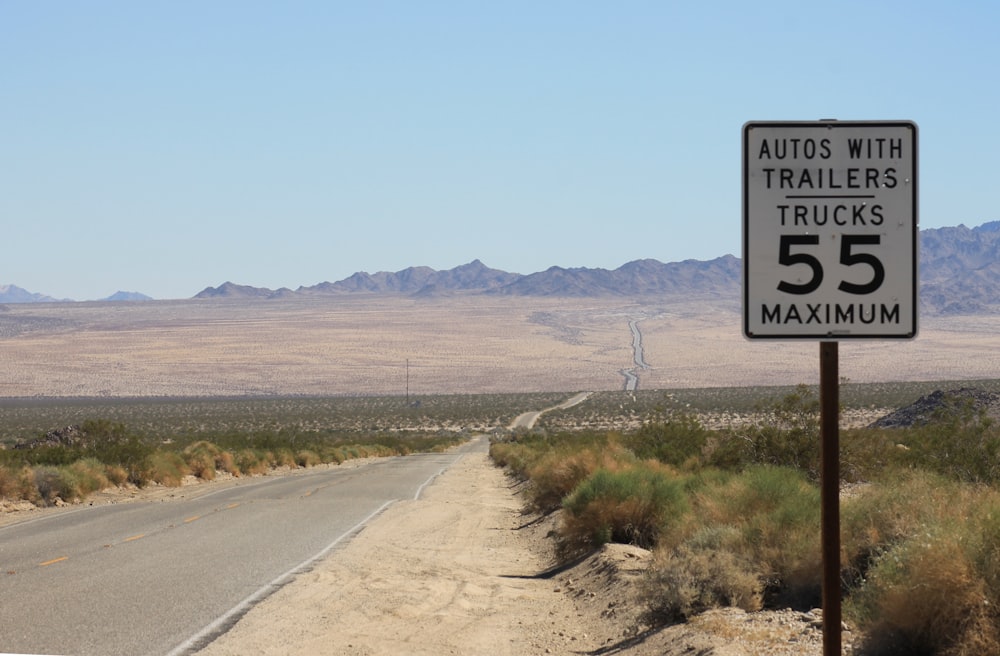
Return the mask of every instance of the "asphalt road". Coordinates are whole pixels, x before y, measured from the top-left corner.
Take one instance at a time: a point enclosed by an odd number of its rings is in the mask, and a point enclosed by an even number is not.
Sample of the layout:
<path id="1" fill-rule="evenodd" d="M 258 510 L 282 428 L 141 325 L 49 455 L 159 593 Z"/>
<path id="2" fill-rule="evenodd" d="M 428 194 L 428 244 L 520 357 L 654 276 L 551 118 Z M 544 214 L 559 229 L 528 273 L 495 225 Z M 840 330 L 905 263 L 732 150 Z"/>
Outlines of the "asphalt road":
<path id="1" fill-rule="evenodd" d="M 486 451 L 486 438 L 480 438 L 448 454 L 423 454 L 383 459 L 358 468 L 313 470 L 288 476 L 241 479 L 239 484 L 179 500 L 86 507 L 0 528 L 0 652 L 41 654 L 178 655 L 190 652 L 233 624 L 247 609 L 342 544 L 395 500 L 415 498 L 432 479 L 469 451 Z"/>
<path id="2" fill-rule="evenodd" d="M 508 427 L 512 430 L 520 428 L 529 430 L 533 428 L 540 417 L 545 413 L 554 410 L 570 408 L 586 400 L 590 394 L 589 392 L 583 392 L 577 394 L 560 404 L 546 409 L 535 411 L 531 411 L 518 415 Z"/>

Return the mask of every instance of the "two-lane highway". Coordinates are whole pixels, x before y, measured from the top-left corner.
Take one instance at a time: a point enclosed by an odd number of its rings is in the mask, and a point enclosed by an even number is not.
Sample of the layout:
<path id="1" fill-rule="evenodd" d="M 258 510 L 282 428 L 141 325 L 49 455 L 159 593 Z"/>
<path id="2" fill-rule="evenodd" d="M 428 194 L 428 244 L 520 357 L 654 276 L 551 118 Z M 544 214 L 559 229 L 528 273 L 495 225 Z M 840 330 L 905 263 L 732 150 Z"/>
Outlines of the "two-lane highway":
<path id="1" fill-rule="evenodd" d="M 240 484 L 182 500 L 89 507 L 0 528 L 0 652 L 62 654 L 184 654 L 227 628 L 251 606 L 336 547 L 394 501 L 414 498 L 434 477 L 471 450 L 486 451 L 486 438 L 480 438 L 448 454 L 420 454 L 377 461 L 357 468 L 311 470 L 287 476 L 246 479 Z"/>

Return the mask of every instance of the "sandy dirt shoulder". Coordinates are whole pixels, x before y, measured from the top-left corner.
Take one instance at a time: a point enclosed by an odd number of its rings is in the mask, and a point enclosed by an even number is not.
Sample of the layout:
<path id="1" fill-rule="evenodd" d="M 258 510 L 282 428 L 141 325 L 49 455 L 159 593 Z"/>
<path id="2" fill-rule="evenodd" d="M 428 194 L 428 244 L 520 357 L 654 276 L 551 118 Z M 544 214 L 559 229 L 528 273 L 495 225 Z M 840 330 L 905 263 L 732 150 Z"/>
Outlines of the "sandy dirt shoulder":
<path id="1" fill-rule="evenodd" d="M 580 615 L 555 578 L 538 577 L 553 565 L 546 553 L 544 527 L 523 525 L 532 520 L 524 516 L 511 481 L 481 453 L 468 454 L 425 489 L 419 500 L 399 501 L 313 569 L 257 605 L 231 629 L 199 653 L 203 655 L 289 654 L 400 655 L 565 653 L 591 650 L 601 645 L 588 619 Z"/>
<path id="2" fill-rule="evenodd" d="M 482 453 L 466 455 L 424 491 L 420 499 L 397 502 L 343 547 L 253 608 L 227 632 L 199 652 L 203 656 L 230 656 L 250 654 L 421 655 L 619 654 L 673 656 L 696 653 L 707 656 L 821 654 L 821 635 L 817 614 L 786 611 L 748 615 L 732 609 L 707 613 L 689 624 L 654 630 L 641 626 L 636 588 L 650 556 L 645 550 L 614 544 L 571 567 L 556 568 L 548 533 L 555 521 L 524 516 L 516 485 Z"/>

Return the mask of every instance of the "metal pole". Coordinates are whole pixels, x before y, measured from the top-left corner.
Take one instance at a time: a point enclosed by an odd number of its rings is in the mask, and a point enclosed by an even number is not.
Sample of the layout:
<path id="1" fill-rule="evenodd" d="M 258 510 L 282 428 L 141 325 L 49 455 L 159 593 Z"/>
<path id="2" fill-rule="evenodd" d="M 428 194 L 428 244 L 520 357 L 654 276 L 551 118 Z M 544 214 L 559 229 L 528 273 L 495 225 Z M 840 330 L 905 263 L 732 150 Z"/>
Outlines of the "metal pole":
<path id="1" fill-rule="evenodd" d="M 820 393 L 821 415 L 820 419 L 821 463 L 821 517 L 823 584 L 822 589 L 823 624 L 823 656 L 841 656 L 841 628 L 842 618 L 840 564 L 840 514 L 839 491 L 840 476 L 839 457 L 839 361 L 838 342 L 822 341 L 820 345 Z"/>

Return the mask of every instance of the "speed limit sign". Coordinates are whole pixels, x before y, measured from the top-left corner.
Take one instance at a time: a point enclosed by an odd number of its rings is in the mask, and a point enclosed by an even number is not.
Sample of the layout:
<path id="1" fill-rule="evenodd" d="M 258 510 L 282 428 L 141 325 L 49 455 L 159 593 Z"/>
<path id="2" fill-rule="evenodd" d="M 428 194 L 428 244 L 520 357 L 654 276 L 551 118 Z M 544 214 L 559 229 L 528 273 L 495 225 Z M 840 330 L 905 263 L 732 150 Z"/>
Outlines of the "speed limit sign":
<path id="1" fill-rule="evenodd" d="M 790 339 L 913 338 L 917 330 L 917 125 L 909 121 L 852 122 L 821 121 L 817 122 L 747 122 L 743 128 L 743 329 L 745 337 Z"/>

